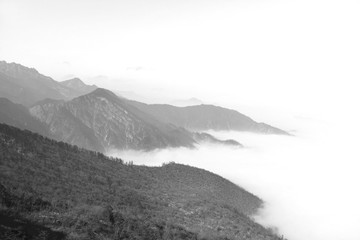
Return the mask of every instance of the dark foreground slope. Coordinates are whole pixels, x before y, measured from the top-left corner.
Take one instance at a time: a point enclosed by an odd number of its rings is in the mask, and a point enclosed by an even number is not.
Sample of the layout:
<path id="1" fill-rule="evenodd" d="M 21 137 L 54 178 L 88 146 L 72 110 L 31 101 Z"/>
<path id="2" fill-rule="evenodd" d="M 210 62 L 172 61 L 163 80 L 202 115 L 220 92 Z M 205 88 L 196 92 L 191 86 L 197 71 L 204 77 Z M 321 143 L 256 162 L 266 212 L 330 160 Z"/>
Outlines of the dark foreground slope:
<path id="1" fill-rule="evenodd" d="M 233 110 L 212 105 L 200 105 L 183 107 L 179 107 L 163 104 L 149 104 L 133 101 L 129 101 L 129 103 L 137 107 L 142 111 L 152 115 L 161 121 L 166 123 L 170 123 L 180 127 L 183 127 L 190 130 L 200 131 L 209 130 L 224 130 L 245 131 L 266 134 L 273 134 L 290 135 L 285 131 L 264 123 L 260 123 L 255 121 L 249 117 L 234 110 Z"/>
<path id="2" fill-rule="evenodd" d="M 27 131 L 23 131 L 0 123 L 0 217 L 0 239 L 279 239 L 268 230 L 253 222 L 248 216 L 260 206 L 261 202 L 258 198 L 219 176 L 203 170 L 178 164 L 168 164 L 161 167 L 149 167 L 126 164 L 120 159 L 110 159 L 99 153 L 84 150 L 61 142 L 57 142 Z"/>

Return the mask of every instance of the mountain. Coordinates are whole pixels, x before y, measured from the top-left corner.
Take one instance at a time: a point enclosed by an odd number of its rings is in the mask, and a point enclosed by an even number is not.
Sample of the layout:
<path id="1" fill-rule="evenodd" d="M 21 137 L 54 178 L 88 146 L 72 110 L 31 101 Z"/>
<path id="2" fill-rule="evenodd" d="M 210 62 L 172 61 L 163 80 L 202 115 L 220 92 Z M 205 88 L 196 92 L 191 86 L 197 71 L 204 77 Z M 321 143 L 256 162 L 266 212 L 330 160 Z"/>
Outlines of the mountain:
<path id="1" fill-rule="evenodd" d="M 90 93 L 66 102 L 54 101 L 45 101 L 31 107 L 30 112 L 32 115 L 47 125 L 55 138 L 75 145 L 89 149 L 103 152 L 107 150 L 118 149 L 152 150 L 156 148 L 175 147 L 193 147 L 196 142 L 193 138 L 193 134 L 182 128 L 159 121 L 151 115 L 143 112 L 132 105 L 128 104 L 127 100 L 120 98 L 110 91 L 99 88 Z"/>
<path id="2" fill-rule="evenodd" d="M 225 140 L 220 140 L 211 135 L 207 133 L 201 132 L 194 132 L 193 135 L 194 140 L 199 143 L 205 143 L 220 144 L 230 146 L 239 147 L 243 147 L 243 145 L 236 141 L 231 139 Z"/>
<path id="3" fill-rule="evenodd" d="M 182 100 L 184 99 L 182 99 L 171 101 L 170 104 L 171 105 L 179 107 L 191 106 L 204 104 L 203 103 L 202 101 L 198 99 L 193 97 L 194 98 L 186 99 Z"/>
<path id="4" fill-rule="evenodd" d="M 29 130 L 33 132 L 38 133 L 44 136 L 48 136 L 48 130 L 46 125 L 42 123 L 32 116 L 27 108 L 20 104 L 16 104 L 5 98 L 0 98 L 0 123 L 5 123 L 9 125 L 17 127 L 17 128 Z"/>
<path id="5" fill-rule="evenodd" d="M 255 121 L 249 117 L 234 110 L 224 108 L 212 105 L 200 105 L 183 107 L 179 107 L 163 104 L 147 104 L 129 100 L 129 103 L 141 110 L 155 117 L 163 122 L 173 124 L 177 126 L 196 131 L 217 130 L 226 130 L 245 131 L 269 134 L 280 134 L 289 135 L 286 131 L 273 127 L 265 123 L 260 123 Z"/>
<path id="6" fill-rule="evenodd" d="M 0 61 L 0 97 L 5 97 L 15 103 L 19 103 L 26 106 L 30 106 L 38 101 L 48 98 L 57 99 L 68 100 L 81 95 L 84 93 L 62 84 L 50 78 L 39 73 L 36 69 L 27 67 L 14 63 L 8 63 L 4 61 Z"/>
<path id="7" fill-rule="evenodd" d="M 246 239 L 259 240 L 281 240 L 269 230 L 251 220 L 250 216 L 261 206 L 262 201 L 257 197 L 227 180 L 210 172 L 188 166 L 171 163 L 158 167 L 137 166 L 130 163 L 126 164 L 122 159 L 109 158 L 99 153 L 89 151 L 61 142 L 57 142 L 27 131 L 0 124 L 0 197 L 0 239 L 144 239 L 153 240 L 157 239 L 220 240 Z"/>
<path id="8" fill-rule="evenodd" d="M 3 122 L 12 125 L 48 136 L 58 141 L 62 141 L 95 151 L 104 152 L 108 150 L 119 149 L 150 150 L 158 148 L 175 147 L 194 147 L 195 143 L 206 142 L 236 146 L 243 146 L 234 140 L 221 141 L 208 134 L 197 132 L 207 130 L 235 130 L 265 133 L 286 134 L 286 132 L 263 123 L 257 123 L 250 118 L 236 111 L 210 105 L 202 105 L 183 107 L 155 104 L 149 105 L 119 97 L 107 90 L 87 85 L 79 79 L 75 78 L 61 82 L 56 81 L 39 73 L 37 70 L 14 63 L 7 63 L 3 61 L 0 64 L 0 97 L 5 97 L 13 102 L 22 104 L 28 107 L 30 113 L 33 117 L 30 125 L 30 117 L 23 117 L 29 122 L 22 122 L 23 118 L 19 118 L 20 112 L 25 116 L 28 112 L 23 107 L 7 104 L 5 110 L 13 107 L 18 110 L 6 112 L 3 117 Z"/>
<path id="9" fill-rule="evenodd" d="M 109 91 L 100 89 L 91 94 L 67 103 L 63 100 L 45 99 L 40 101 L 28 109 L 20 104 L 16 104 L 5 98 L 0 98 L 0 122 L 23 129 L 29 130 L 51 138 L 55 140 L 67 142 L 78 146 L 96 151 L 103 152 L 110 149 L 125 149 L 148 150 L 156 148 L 175 147 L 194 147 L 194 143 L 206 142 L 241 147 L 242 145 L 235 141 L 221 141 L 206 133 L 191 133 L 183 129 L 168 125 L 155 120 L 131 106 L 129 107 L 120 106 L 123 100 L 119 98 Z M 103 101 L 108 101 L 113 103 L 105 106 Z M 94 105 L 102 105 L 94 109 Z M 100 102 L 95 103 L 99 98 Z"/>
<path id="10" fill-rule="evenodd" d="M 80 95 L 83 95 L 89 93 L 95 90 L 98 87 L 95 85 L 88 85 L 84 83 L 81 79 L 77 78 L 74 78 L 60 82 L 62 85 L 72 89 L 78 92 L 80 97 Z"/>

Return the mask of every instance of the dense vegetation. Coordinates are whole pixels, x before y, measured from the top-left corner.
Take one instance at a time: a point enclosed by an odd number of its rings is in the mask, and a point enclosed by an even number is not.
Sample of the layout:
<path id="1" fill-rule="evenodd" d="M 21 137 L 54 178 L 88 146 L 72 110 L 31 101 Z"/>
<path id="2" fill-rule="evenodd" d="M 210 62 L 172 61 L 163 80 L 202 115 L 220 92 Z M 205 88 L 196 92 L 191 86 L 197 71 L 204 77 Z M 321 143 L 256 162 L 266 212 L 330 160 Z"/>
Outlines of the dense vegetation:
<path id="1" fill-rule="evenodd" d="M 0 239 L 203 239 L 280 239 L 269 230 L 253 222 L 249 217 L 260 206 L 261 200 L 223 178 L 204 170 L 172 163 L 159 167 L 136 166 L 119 159 L 109 158 L 100 153 L 88 151 L 62 142 L 57 142 L 31 132 L 0 124 Z"/>

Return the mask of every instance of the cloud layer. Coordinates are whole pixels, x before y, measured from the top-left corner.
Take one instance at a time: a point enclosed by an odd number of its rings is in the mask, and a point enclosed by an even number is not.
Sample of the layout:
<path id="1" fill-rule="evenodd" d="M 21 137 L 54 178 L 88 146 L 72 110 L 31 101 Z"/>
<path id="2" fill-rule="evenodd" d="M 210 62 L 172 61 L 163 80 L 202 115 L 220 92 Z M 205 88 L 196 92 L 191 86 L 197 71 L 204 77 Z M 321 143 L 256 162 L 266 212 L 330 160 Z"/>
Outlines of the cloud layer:
<path id="1" fill-rule="evenodd" d="M 267 136 L 246 133 L 226 132 L 211 132 L 219 138 L 234 138 L 248 147 L 244 149 L 238 149 L 214 145 L 200 145 L 197 150 L 183 149 L 166 149 L 148 153 L 130 152 L 113 152 L 108 154 L 120 156 L 126 160 L 131 160 L 138 164 L 153 165 L 160 165 L 164 162 L 173 161 L 206 169 L 225 177 L 261 197 L 267 203 L 255 218 L 258 222 L 278 229 L 279 233 L 292 240 L 337 240 L 341 239 L 354 240 L 360 239 L 360 230 L 358 226 L 360 219 L 360 191 L 358 185 L 360 178 L 358 171 L 358 160 L 359 154 L 350 132 L 345 133 L 332 125 L 302 119 L 304 130 L 297 137 Z"/>

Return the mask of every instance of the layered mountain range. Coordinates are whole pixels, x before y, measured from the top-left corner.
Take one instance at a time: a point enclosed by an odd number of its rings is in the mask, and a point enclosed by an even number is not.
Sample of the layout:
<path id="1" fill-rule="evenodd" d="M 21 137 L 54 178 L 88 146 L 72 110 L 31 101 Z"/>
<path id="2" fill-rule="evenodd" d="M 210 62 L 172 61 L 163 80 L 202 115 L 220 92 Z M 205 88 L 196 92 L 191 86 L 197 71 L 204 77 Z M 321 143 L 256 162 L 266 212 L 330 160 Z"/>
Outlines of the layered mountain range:
<path id="1" fill-rule="evenodd" d="M 15 103 L 19 103 L 26 106 L 29 106 L 41 100 L 48 98 L 62 100 L 69 100 L 75 97 L 77 97 L 90 92 L 97 88 L 95 86 L 88 86 L 82 83 L 78 84 L 80 80 L 74 79 L 62 82 L 58 82 L 50 77 L 41 74 L 35 69 L 26 67 L 16 63 L 8 63 L 4 61 L 0 61 L 0 97 L 5 97 Z"/>
<path id="2" fill-rule="evenodd" d="M 158 104 L 146 104 L 121 97 L 108 90 L 88 85 L 76 77 L 62 82 L 58 82 L 49 77 L 40 74 L 37 70 L 14 63 L 7 63 L 3 61 L 0 64 L 0 110 L 1 114 L 0 121 L 20 128 L 30 130 L 57 140 L 62 141 L 88 149 L 102 152 L 117 149 L 151 150 L 156 148 L 179 147 L 194 147 L 199 143 L 204 141 L 241 147 L 241 143 L 231 140 L 221 141 L 202 131 L 211 130 L 227 130 L 246 131 L 269 134 L 287 134 L 287 132 L 263 123 L 259 123 L 236 111 L 211 105 L 201 105 L 182 107 Z"/>
<path id="3" fill-rule="evenodd" d="M 182 146 L 189 147 L 193 146 L 194 141 L 189 132 L 184 129 L 171 125 L 162 123 L 150 115 L 139 110 L 109 91 L 104 89 L 97 89 L 91 93 L 66 102 L 43 101 L 43 102 L 30 108 L 30 113 L 42 122 L 48 125 L 52 134 L 59 139 L 63 139 L 67 142 L 83 147 L 100 151 L 108 149 L 125 149 L 150 150 L 154 148 L 177 147 Z"/>

